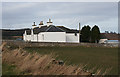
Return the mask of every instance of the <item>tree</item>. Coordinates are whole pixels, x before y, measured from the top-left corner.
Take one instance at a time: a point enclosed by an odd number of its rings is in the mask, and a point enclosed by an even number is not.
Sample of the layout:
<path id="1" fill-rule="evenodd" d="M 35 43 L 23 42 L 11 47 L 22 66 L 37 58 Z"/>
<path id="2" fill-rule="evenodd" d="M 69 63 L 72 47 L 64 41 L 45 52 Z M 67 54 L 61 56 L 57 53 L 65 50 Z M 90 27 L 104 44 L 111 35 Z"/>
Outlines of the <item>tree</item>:
<path id="1" fill-rule="evenodd" d="M 90 42 L 91 32 L 91 27 L 89 25 L 86 27 L 87 37 L 86 38 L 87 42 Z"/>
<path id="2" fill-rule="evenodd" d="M 82 26 L 81 33 L 81 42 L 84 42 L 85 40 L 85 34 L 86 36 L 85 30 L 86 26 L 84 26 L 83 28 Z"/>
<path id="3" fill-rule="evenodd" d="M 91 29 L 89 25 L 85 26 L 84 26 L 81 31 L 81 42 L 90 42 L 90 32 L 91 34 L 90 29 Z"/>
<path id="4" fill-rule="evenodd" d="M 91 32 L 91 42 L 94 43 L 98 43 L 100 38 L 100 32 L 99 27 L 95 25 L 92 29 Z"/>

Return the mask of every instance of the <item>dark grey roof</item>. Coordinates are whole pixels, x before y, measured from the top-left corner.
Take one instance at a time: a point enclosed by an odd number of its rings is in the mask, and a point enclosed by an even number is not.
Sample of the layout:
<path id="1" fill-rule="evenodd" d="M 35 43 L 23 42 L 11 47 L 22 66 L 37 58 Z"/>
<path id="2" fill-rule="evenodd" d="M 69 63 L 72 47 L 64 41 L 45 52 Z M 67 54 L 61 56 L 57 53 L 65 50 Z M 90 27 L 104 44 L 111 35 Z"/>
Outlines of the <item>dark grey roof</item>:
<path id="1" fill-rule="evenodd" d="M 34 34 L 37 34 L 41 32 L 60 32 L 73 33 L 78 33 L 80 31 L 71 29 L 61 26 L 57 26 L 51 25 L 49 26 L 41 26 L 40 28 L 38 27 L 34 28 L 33 31 Z M 26 30 L 27 35 L 30 35 L 31 34 L 31 30 Z"/>
<path id="2" fill-rule="evenodd" d="M 79 33 L 79 31 L 74 29 L 70 29 L 63 26 L 56 26 L 58 27 L 65 31 L 67 33 Z"/>
<path id="3" fill-rule="evenodd" d="M 46 32 L 66 32 L 60 28 L 56 27 L 57 26 L 50 25 L 46 30 Z"/>

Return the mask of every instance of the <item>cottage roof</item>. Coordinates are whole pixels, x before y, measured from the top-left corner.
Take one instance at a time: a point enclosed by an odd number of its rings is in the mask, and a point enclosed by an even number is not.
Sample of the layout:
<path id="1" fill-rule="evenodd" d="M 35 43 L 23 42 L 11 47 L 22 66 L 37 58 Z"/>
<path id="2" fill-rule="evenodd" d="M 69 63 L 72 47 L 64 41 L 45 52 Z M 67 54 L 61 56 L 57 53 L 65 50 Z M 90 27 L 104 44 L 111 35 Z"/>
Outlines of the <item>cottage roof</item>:
<path id="1" fill-rule="evenodd" d="M 56 26 L 58 27 L 65 31 L 67 33 L 78 33 L 80 32 L 76 29 L 77 30 L 73 29 L 70 29 L 63 26 Z"/>
<path id="2" fill-rule="evenodd" d="M 100 35 L 101 39 L 102 39 L 115 40 L 120 40 L 119 36 L 120 38 L 120 35 L 119 34 L 111 33 L 101 33 L 101 37 Z"/>
<path id="3" fill-rule="evenodd" d="M 37 34 L 41 32 L 60 32 L 73 33 L 78 33 L 80 31 L 76 30 L 67 28 L 63 26 L 56 26 L 52 25 L 48 26 L 46 25 L 44 26 L 39 27 L 41 28 L 38 27 L 34 28 L 33 31 L 34 34 Z M 31 34 L 31 30 L 26 30 L 27 35 L 30 35 Z"/>

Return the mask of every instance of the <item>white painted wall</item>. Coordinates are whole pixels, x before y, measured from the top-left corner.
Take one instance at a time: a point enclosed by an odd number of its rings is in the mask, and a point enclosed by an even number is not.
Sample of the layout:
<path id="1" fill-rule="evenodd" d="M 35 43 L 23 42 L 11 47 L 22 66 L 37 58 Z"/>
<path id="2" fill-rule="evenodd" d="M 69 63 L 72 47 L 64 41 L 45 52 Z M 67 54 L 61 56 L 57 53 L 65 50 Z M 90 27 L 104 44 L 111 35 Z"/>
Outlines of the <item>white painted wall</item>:
<path id="1" fill-rule="evenodd" d="M 24 32 L 23 37 L 24 42 L 25 41 L 29 41 L 33 40 L 33 39 L 32 35 L 26 35 Z"/>
<path id="2" fill-rule="evenodd" d="M 43 38 L 41 33 L 39 33 L 38 36 L 38 42 L 42 42 L 43 40 Z"/>
<path id="3" fill-rule="evenodd" d="M 58 32 L 43 32 L 39 33 L 37 36 L 37 34 L 31 35 L 27 35 L 23 34 L 23 37 L 24 41 L 28 41 L 39 42 L 68 42 L 75 43 L 79 43 L 79 34 L 78 32 L 76 37 L 75 34 L 76 33 L 72 33 Z"/>
<path id="4" fill-rule="evenodd" d="M 31 41 L 37 42 L 38 40 L 37 34 L 35 34 L 31 36 L 32 40 Z"/>
<path id="5" fill-rule="evenodd" d="M 25 34 L 23 34 L 23 39 L 25 42 L 26 39 Z"/>
<path id="6" fill-rule="evenodd" d="M 66 42 L 66 33 L 64 32 L 43 32 L 41 33 L 42 37 L 41 40 L 42 38 L 43 42 Z"/>
<path id="7" fill-rule="evenodd" d="M 101 39 L 100 38 L 99 43 L 105 43 L 105 41 L 109 40 L 107 39 Z"/>
<path id="8" fill-rule="evenodd" d="M 25 35 L 25 40 L 23 41 L 31 41 L 31 35 Z"/>
<path id="9" fill-rule="evenodd" d="M 76 33 L 66 33 L 66 42 L 72 42 L 79 43 L 79 34 L 78 32 L 76 37 L 75 34 Z"/>

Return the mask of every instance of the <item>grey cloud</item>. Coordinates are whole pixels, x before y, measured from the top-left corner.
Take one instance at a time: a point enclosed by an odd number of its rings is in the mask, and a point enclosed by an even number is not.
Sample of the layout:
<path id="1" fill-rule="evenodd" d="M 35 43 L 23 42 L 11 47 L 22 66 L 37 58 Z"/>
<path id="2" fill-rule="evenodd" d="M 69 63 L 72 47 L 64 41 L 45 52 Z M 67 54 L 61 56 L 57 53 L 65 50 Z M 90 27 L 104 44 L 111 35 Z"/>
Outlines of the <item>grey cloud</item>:
<path id="1" fill-rule="evenodd" d="M 3 12 L 2 10 L 3 16 L 3 28 L 7 28 L 9 24 L 10 25 L 25 24 L 29 23 L 30 24 L 34 21 L 36 21 L 38 24 L 40 20 L 42 20 L 46 22 L 48 18 L 52 18 L 53 19 L 55 24 L 61 25 L 65 25 L 72 28 L 77 28 L 78 22 L 81 22 L 82 24 L 82 25 L 90 23 L 96 24 L 100 22 L 107 22 L 107 20 L 117 18 L 117 12 L 118 14 L 117 7 L 117 3 L 109 2 L 76 2 L 40 2 L 36 3 L 32 2 L 28 3 L 22 2 L 18 2 L 20 3 L 3 3 Z M 117 23 L 117 21 L 113 21 L 111 25 L 115 23 Z M 13 27 L 12 25 L 11 27 Z"/>

